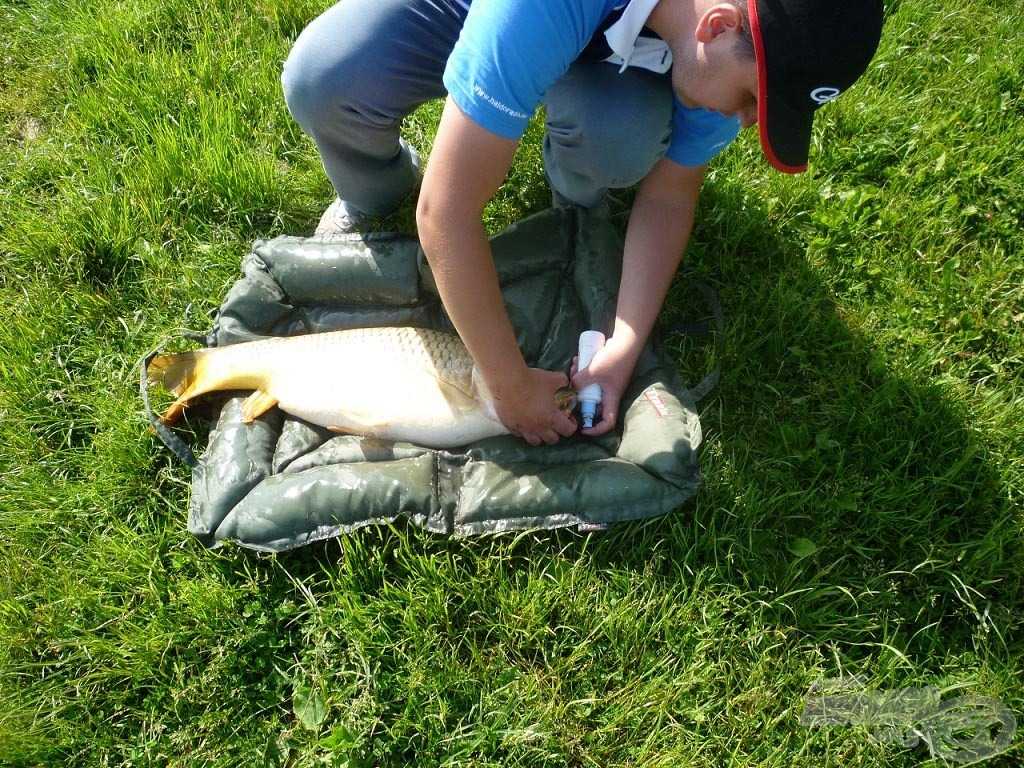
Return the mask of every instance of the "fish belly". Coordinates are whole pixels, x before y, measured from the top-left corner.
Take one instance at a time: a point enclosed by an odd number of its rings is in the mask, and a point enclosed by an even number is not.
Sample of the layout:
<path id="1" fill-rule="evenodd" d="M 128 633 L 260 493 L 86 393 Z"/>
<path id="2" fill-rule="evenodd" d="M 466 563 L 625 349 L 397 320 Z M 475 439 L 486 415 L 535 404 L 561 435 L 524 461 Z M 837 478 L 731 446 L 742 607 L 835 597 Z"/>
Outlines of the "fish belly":
<path id="1" fill-rule="evenodd" d="M 507 432 L 503 425 L 487 417 L 478 406 L 472 409 L 455 407 L 443 394 L 434 379 L 408 374 L 404 381 L 387 383 L 374 381 L 372 376 L 350 376 L 342 382 L 315 381 L 298 376 L 275 378 L 269 388 L 282 410 L 306 421 L 341 432 L 364 435 L 390 440 L 403 440 L 431 447 L 451 447 Z"/>
<path id="2" fill-rule="evenodd" d="M 290 348 L 283 344 L 273 356 L 266 389 L 283 410 L 308 422 L 339 431 L 397 441 L 407 441 L 430 447 L 452 447 L 508 432 L 501 423 L 487 416 L 472 393 L 472 360 L 457 337 L 439 332 L 402 328 L 383 328 L 320 334 L 296 338 Z"/>

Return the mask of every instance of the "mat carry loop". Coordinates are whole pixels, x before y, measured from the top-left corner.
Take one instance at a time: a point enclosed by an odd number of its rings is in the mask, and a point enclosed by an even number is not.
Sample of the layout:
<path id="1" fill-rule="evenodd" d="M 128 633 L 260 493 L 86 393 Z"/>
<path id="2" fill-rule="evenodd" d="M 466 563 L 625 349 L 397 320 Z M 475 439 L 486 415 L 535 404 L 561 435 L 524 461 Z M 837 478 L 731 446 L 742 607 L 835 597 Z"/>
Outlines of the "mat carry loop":
<path id="1" fill-rule="evenodd" d="M 190 447 L 181 437 L 170 428 L 160 422 L 158 416 L 152 409 L 149 394 L 148 368 L 153 359 L 157 357 L 164 349 L 168 342 L 162 342 L 139 361 L 138 365 L 140 377 L 140 396 L 142 400 L 146 416 L 154 432 L 163 444 L 180 460 L 194 470 L 199 465 L 199 461 Z M 200 333 L 189 331 L 182 331 L 178 336 L 203 344 L 207 344 L 207 337 Z"/>
<path id="2" fill-rule="evenodd" d="M 653 343 L 657 344 L 674 336 L 681 335 L 696 339 L 712 339 L 714 366 L 702 379 L 688 389 L 695 403 L 700 402 L 710 394 L 718 384 L 720 379 L 725 340 L 724 313 L 720 302 L 714 290 L 706 283 L 698 279 L 684 276 L 684 280 L 702 295 L 711 314 L 711 318 L 700 322 L 681 324 L 659 328 L 659 338 Z"/>

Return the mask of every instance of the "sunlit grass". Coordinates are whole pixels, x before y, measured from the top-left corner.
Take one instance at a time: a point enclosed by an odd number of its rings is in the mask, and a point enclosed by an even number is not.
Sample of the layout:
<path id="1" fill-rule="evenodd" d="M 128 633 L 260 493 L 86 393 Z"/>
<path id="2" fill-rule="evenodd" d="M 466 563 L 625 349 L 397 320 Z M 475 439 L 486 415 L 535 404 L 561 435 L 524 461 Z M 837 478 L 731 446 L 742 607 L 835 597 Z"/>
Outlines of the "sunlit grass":
<path id="1" fill-rule="evenodd" d="M 148 432 L 137 395 L 136 361 L 178 328 L 204 331 L 253 239 L 311 232 L 332 194 L 311 144 L 287 116 L 277 79 L 290 42 L 321 7 L 311 3 L 16 0 L 0 6 L 0 552 L 0 765 L 310 766 L 314 765 L 639 766 L 914 766 L 930 753 L 875 744 L 861 727 L 811 729 L 798 723 L 808 685 L 823 678 L 862 673 L 879 689 L 932 685 L 999 699 L 1022 719 L 1024 526 L 1024 264 L 1021 260 L 1024 171 L 1024 13 L 1012 4 L 893 0 L 882 48 L 866 79 L 820 115 L 809 173 L 787 178 L 767 168 L 751 131 L 713 163 L 684 269 L 715 287 L 727 319 L 721 385 L 704 404 L 703 485 L 695 500 L 663 517 L 587 537 L 568 531 L 447 541 L 408 527 L 374 529 L 272 558 L 230 547 L 207 552 L 185 533 L 189 474 Z M 504 187 L 485 213 L 491 232 L 548 205 L 535 122 Z M 440 109 L 429 104 L 406 123 L 405 133 L 427 158 Z M 696 319 L 699 298 L 680 281 L 663 313 L 667 326 Z M 682 372 L 693 382 L 708 369 L 706 345 L 674 337 Z M 613 219 L 624 227 L 630 192 L 614 195 Z M 411 205 L 381 225 L 410 231 Z M 986 764 L 1016 765 L 1020 746 Z"/>

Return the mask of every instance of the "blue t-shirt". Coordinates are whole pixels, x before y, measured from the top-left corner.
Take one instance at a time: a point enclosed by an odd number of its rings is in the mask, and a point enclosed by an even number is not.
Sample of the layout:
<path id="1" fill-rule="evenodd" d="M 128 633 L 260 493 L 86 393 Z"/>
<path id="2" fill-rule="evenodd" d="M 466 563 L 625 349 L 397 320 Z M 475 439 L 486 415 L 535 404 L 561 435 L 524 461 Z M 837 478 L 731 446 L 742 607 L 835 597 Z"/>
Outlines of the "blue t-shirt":
<path id="1" fill-rule="evenodd" d="M 626 5 L 622 0 L 486 0 L 472 4 L 459 39 L 448 61 L 444 76 L 445 87 L 461 110 L 480 126 L 500 136 L 520 139 L 548 87 L 561 76 L 589 45 L 609 16 Z M 699 108 L 688 108 L 675 98 L 672 133 L 666 157 L 680 165 L 694 167 L 705 164 L 735 139 L 740 129 L 738 118 Z"/>

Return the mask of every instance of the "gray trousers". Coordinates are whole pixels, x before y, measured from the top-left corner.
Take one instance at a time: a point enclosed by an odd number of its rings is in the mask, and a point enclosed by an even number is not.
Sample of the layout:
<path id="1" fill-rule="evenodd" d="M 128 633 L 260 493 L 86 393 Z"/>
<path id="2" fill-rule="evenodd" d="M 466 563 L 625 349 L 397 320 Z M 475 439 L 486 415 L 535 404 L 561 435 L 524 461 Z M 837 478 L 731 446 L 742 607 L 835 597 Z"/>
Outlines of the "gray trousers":
<path id="1" fill-rule="evenodd" d="M 442 77 L 446 62 L 457 39 L 467 11 L 453 0 L 342 0 L 313 21 L 297 39 L 283 68 L 282 81 L 286 103 L 294 119 L 316 144 L 326 172 L 339 197 L 357 210 L 373 215 L 389 214 L 414 187 L 419 177 L 418 156 L 400 137 L 401 121 L 423 103 L 445 95 Z M 620 74 L 617 67 L 603 62 L 577 61 L 548 91 L 543 100 L 546 116 L 543 155 L 547 177 L 557 198 L 588 207 L 599 202 L 609 188 L 627 187 L 641 180 L 669 147 L 673 101 L 670 77 L 632 68 Z"/>

